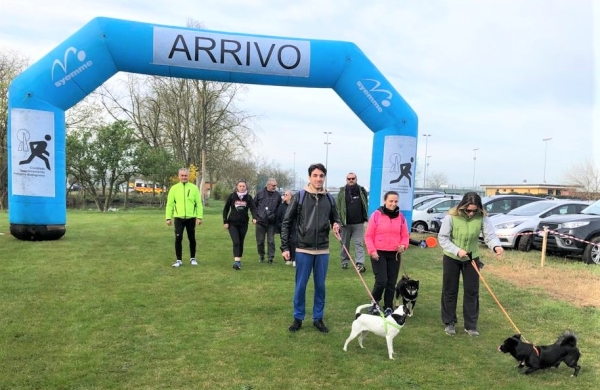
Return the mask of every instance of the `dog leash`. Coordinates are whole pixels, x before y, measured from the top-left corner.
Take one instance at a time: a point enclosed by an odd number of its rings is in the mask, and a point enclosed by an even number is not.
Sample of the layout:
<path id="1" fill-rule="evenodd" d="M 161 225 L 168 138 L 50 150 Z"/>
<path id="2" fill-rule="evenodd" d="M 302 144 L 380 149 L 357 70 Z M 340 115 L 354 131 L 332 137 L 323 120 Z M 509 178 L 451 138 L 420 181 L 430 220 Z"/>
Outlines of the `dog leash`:
<path id="1" fill-rule="evenodd" d="M 376 306 L 377 309 L 381 312 L 379 305 L 378 305 L 373 296 L 362 275 L 358 269 L 355 262 L 349 252 L 345 245 L 343 243 L 340 235 L 339 232 L 334 232 L 335 237 L 337 238 L 348 257 L 353 265 L 354 268 L 357 273 L 371 300 Z"/>
<path id="2" fill-rule="evenodd" d="M 471 261 L 473 267 L 486 287 L 488 291 L 500 308 L 506 317 L 518 334 L 522 334 L 518 328 L 512 320 L 509 315 L 495 295 L 486 281 L 481 272 L 476 262 L 472 257 L 472 252 L 466 253 Z M 522 338 L 527 341 L 524 337 Z"/>

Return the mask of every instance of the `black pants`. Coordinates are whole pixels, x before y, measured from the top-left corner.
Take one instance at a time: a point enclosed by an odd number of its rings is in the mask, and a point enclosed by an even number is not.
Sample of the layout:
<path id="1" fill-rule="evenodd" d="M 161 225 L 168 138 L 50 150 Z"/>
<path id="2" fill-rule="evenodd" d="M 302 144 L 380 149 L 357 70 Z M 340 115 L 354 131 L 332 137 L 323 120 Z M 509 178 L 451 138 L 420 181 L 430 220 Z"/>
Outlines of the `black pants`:
<path id="1" fill-rule="evenodd" d="M 275 252 L 275 240 L 276 224 L 261 225 L 263 224 L 256 224 L 256 238 L 257 248 L 260 259 L 264 259 L 265 255 L 265 236 L 266 234 L 268 250 L 267 255 L 268 260 L 273 260 Z"/>
<path id="2" fill-rule="evenodd" d="M 473 267 L 471 261 L 460 261 L 443 255 L 443 278 L 441 304 L 441 315 L 443 324 L 457 323 L 457 317 L 456 313 L 460 274 L 463 278 L 463 308 L 464 328 L 470 330 L 477 330 L 477 326 L 479 313 L 479 277 L 476 271 Z"/>
<path id="3" fill-rule="evenodd" d="M 176 256 L 177 260 L 182 260 L 182 248 L 183 234 L 184 228 L 187 232 L 187 236 L 189 241 L 190 253 L 190 258 L 195 258 L 196 250 L 195 228 L 196 226 L 196 218 L 183 219 L 181 218 L 174 218 L 175 244 L 175 248 Z"/>
<path id="4" fill-rule="evenodd" d="M 228 229 L 231 239 L 233 243 L 233 254 L 234 258 L 241 258 L 243 254 L 244 248 L 244 242 L 245 238 L 248 228 L 248 224 L 240 225 L 234 225 L 230 224 Z"/>
<path id="5" fill-rule="evenodd" d="M 375 283 L 372 292 L 373 298 L 379 303 L 383 294 L 384 302 L 384 308 L 393 308 L 393 303 L 396 285 L 400 267 L 401 261 L 396 251 L 378 251 L 379 259 L 375 260 L 371 258 L 371 264 L 375 277 Z"/>

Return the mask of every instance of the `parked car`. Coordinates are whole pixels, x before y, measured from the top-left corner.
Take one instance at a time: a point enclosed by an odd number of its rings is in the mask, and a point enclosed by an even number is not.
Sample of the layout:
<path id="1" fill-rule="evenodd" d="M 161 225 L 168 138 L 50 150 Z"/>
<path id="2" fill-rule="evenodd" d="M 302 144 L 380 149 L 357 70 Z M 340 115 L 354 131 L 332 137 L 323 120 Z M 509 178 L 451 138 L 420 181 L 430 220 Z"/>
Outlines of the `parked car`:
<path id="1" fill-rule="evenodd" d="M 496 214 L 502 214 L 529 203 L 544 200 L 543 198 L 525 195 L 493 195 L 495 196 L 483 197 L 482 200 L 482 204 L 489 217 Z M 431 221 L 431 228 L 433 232 L 438 232 L 441 225 L 441 221 L 445 215 L 445 213 L 434 216 Z"/>
<path id="2" fill-rule="evenodd" d="M 498 237 L 503 247 L 517 249 L 523 251 L 529 251 L 531 248 L 533 234 L 536 230 L 541 219 L 555 215 L 578 214 L 589 205 L 589 202 L 574 200 L 544 200 L 537 202 L 533 202 L 516 208 L 505 214 L 497 214 L 490 217 L 490 220 L 494 226 Z"/>
<path id="3" fill-rule="evenodd" d="M 413 194 L 413 199 L 416 199 L 424 196 L 435 195 L 444 195 L 446 194 L 442 191 L 428 190 L 415 190 Z"/>
<path id="4" fill-rule="evenodd" d="M 413 203 L 413 209 L 415 209 L 425 203 L 429 202 L 434 199 L 439 198 L 441 198 L 445 196 L 445 194 L 441 193 L 438 194 L 422 196 L 417 198 L 414 198 Z"/>
<path id="5" fill-rule="evenodd" d="M 516 208 L 532 202 L 544 200 L 544 198 L 526 195 L 494 195 L 487 197 L 482 197 L 482 203 L 484 208 L 489 216 L 496 214 L 501 214 L 506 213 Z"/>
<path id="6" fill-rule="evenodd" d="M 547 241 L 546 251 L 551 254 L 568 255 L 581 255 L 583 261 L 587 264 L 600 264 L 600 199 L 582 210 L 580 214 L 570 215 L 551 216 L 543 219 L 539 222 L 533 242 L 532 246 L 539 249 L 542 247 L 544 226 L 547 226 L 549 230 Z"/>
<path id="7" fill-rule="evenodd" d="M 421 233 L 428 231 L 430 231 L 431 222 L 433 217 L 441 213 L 445 213 L 460 202 L 463 196 L 457 195 L 448 195 L 442 198 L 437 198 L 420 206 L 416 209 L 413 209 L 412 220 L 412 230 Z"/>

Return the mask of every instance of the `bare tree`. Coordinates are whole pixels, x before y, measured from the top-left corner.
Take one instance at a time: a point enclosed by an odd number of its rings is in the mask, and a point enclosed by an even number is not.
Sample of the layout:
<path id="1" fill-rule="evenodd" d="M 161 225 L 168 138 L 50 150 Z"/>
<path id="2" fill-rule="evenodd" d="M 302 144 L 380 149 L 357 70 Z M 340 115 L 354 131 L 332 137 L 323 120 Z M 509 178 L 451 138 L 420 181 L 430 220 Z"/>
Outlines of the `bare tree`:
<path id="1" fill-rule="evenodd" d="M 28 60 L 16 52 L 1 50 L 0 53 L 0 210 L 4 210 L 6 207 L 8 187 L 8 166 L 7 145 L 8 123 L 8 91 L 10 84 L 14 78 L 24 70 L 28 64 Z"/>
<path id="2" fill-rule="evenodd" d="M 435 173 L 428 173 L 427 176 L 427 184 L 428 188 L 441 188 L 442 186 L 443 185 L 448 183 L 448 179 L 445 173 L 433 172 Z"/>
<path id="3" fill-rule="evenodd" d="M 589 200 L 596 199 L 600 191 L 600 171 L 593 161 L 590 158 L 580 163 L 573 164 L 564 174 L 563 180 L 566 184 L 574 187 L 575 188 L 579 188 L 585 198 Z"/>

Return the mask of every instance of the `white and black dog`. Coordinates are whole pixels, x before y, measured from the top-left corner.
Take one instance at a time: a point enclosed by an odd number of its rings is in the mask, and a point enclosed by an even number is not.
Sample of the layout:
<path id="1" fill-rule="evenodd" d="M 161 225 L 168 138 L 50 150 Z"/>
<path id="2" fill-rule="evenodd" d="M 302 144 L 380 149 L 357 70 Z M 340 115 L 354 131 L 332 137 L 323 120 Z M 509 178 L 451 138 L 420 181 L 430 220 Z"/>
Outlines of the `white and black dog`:
<path id="1" fill-rule="evenodd" d="M 404 274 L 398 282 L 395 289 L 395 296 L 397 301 L 401 296 L 402 300 L 402 303 L 405 307 L 408 316 L 412 317 L 416 303 L 418 295 L 419 287 L 419 281 L 412 279 L 405 275 Z"/>
<path id="2" fill-rule="evenodd" d="M 362 314 L 361 310 L 372 307 L 372 304 L 366 304 L 357 307 L 355 320 L 353 321 L 350 336 L 346 339 L 343 350 L 347 352 L 347 347 L 350 342 L 358 336 L 358 342 L 361 348 L 364 348 L 363 341 L 369 332 L 386 338 L 388 350 L 389 358 L 394 360 L 393 339 L 399 334 L 400 330 L 404 325 L 406 318 L 406 314 L 402 305 L 395 309 L 393 313 L 385 318 L 380 315 Z"/>

